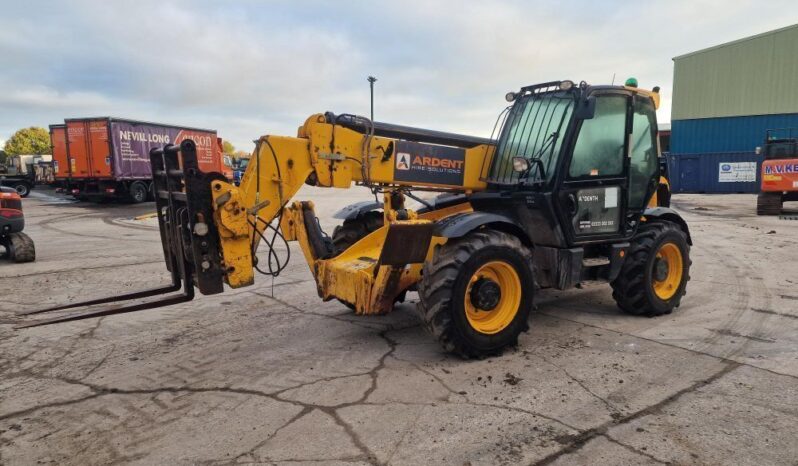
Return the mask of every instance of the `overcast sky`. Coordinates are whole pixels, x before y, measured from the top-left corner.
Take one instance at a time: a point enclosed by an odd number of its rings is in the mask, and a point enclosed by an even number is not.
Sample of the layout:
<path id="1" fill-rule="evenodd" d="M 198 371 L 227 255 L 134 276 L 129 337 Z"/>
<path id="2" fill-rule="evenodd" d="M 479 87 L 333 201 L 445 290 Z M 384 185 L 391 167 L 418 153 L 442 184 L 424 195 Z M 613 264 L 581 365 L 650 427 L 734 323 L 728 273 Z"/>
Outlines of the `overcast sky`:
<path id="1" fill-rule="evenodd" d="M 594 84 L 621 83 L 629 76 L 637 77 L 642 87 L 662 86 L 661 122 L 670 121 L 672 57 L 798 22 L 795 1 L 686 0 L 653 2 L 593 1 L 549 2 L 499 1 L 272 1 L 68 1 L 0 0 L 0 139 L 6 139 L 19 127 L 60 123 L 64 118 L 108 115 L 215 129 L 239 149 L 252 150 L 251 140 L 263 134 L 292 135 L 309 114 L 326 111 L 368 114 L 368 74 L 376 75 L 376 120 L 488 136 L 498 112 L 504 107 L 503 94 L 527 84 L 560 79 L 585 80 Z"/>

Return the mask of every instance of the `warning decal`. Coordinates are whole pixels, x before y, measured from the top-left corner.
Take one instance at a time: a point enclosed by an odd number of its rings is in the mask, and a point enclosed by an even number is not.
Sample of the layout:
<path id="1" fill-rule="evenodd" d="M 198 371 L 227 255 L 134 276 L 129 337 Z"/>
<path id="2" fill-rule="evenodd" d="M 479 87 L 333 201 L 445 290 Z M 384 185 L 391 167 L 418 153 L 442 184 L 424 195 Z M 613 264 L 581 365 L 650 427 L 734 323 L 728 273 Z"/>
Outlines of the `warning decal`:
<path id="1" fill-rule="evenodd" d="M 396 144 L 395 167 L 394 178 L 398 181 L 428 183 L 446 185 L 462 185 L 465 171 L 465 149 L 445 146 L 441 146 L 405 141 L 400 141 Z"/>

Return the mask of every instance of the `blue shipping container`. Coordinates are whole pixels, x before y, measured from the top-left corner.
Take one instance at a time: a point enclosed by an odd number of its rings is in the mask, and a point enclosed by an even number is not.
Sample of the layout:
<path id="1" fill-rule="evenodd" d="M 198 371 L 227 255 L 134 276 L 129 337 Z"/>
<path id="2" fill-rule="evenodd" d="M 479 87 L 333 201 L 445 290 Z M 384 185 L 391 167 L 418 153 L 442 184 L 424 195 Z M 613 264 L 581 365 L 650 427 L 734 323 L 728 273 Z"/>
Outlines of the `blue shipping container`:
<path id="1" fill-rule="evenodd" d="M 798 127 L 798 113 L 790 114 L 766 115 L 680 120 L 672 120 L 672 128 L 670 152 L 676 154 L 687 154 L 729 152 L 753 152 L 756 147 L 763 145 L 767 129 Z"/>
<path id="2" fill-rule="evenodd" d="M 667 154 L 669 180 L 672 192 L 677 193 L 754 193 L 759 192 L 761 167 L 763 156 L 750 152 L 727 152 L 723 153 L 685 154 Z"/>

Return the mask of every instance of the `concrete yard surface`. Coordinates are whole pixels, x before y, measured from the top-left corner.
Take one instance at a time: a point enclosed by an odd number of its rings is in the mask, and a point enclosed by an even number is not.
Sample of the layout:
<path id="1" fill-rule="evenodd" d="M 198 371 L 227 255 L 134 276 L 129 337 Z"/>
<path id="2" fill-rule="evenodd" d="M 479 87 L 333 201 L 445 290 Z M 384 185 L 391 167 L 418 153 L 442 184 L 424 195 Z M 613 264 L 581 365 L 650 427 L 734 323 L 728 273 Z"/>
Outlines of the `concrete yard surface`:
<path id="1" fill-rule="evenodd" d="M 35 191 L 24 203 L 28 233 L 36 242 L 37 262 L 0 266 L 0 464 L 452 464 L 456 465 L 533 464 L 798 464 L 798 221 L 755 216 L 755 195 L 674 195 L 674 207 L 688 220 L 693 238 L 691 281 L 681 307 L 672 314 L 656 318 L 627 317 L 615 306 L 609 285 L 591 284 L 572 291 L 539 291 L 529 328 L 516 349 L 491 359 L 468 361 L 445 354 L 420 325 L 414 310 L 415 292 L 388 316 L 358 317 L 337 301 L 322 302 L 298 247 L 293 243 L 291 264 L 276 280 L 256 276 L 256 285 L 165 308 L 53 326 L 13 330 L 23 320 L 16 312 L 155 286 L 168 280 L 155 223 L 133 218 L 153 210 L 153 205 L 100 205 L 64 202 L 48 191 Z M 351 202 L 369 198 L 368 191 L 305 189 L 296 199 L 312 199 L 328 233 L 336 223 L 331 213 Z"/>

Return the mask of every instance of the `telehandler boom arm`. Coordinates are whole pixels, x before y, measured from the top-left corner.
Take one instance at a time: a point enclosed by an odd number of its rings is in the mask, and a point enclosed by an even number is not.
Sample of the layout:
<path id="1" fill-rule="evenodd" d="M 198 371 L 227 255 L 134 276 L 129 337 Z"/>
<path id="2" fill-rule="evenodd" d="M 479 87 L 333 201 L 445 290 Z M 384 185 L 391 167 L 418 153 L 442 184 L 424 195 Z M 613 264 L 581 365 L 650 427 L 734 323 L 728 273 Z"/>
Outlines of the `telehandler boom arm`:
<path id="1" fill-rule="evenodd" d="M 39 325 L 163 306 L 193 299 L 193 283 L 204 295 L 222 292 L 224 282 L 234 289 L 253 284 L 256 269 L 275 277 L 286 264 L 275 261 L 274 240 L 278 235 L 287 241 L 298 240 L 324 299 L 339 298 L 362 314 L 387 312 L 399 294 L 418 279 L 422 262 L 427 258 L 432 238 L 432 218 L 442 216 L 441 210 L 420 215 L 404 207 L 404 191 L 411 189 L 445 192 L 477 192 L 485 189 L 484 175 L 494 150 L 494 140 L 375 122 L 360 116 L 324 114 L 312 114 L 298 130 L 297 137 L 263 136 L 256 141 L 256 147 L 239 187 L 215 173 L 205 174 L 197 169 L 195 146 L 189 141 L 179 147 L 169 146 L 152 152 L 156 204 L 167 267 L 172 273 L 173 285 L 126 295 L 34 311 L 36 313 L 152 296 L 184 288 L 180 295 L 110 310 L 34 322 L 29 325 Z M 321 187 L 350 188 L 354 183 L 384 194 L 384 226 L 366 245 L 352 254 L 335 251 L 319 229 L 311 201 L 290 203 L 303 184 Z M 268 272 L 258 266 L 256 254 L 260 241 L 268 238 Z M 453 209 L 470 209 L 465 202 Z"/>
<path id="2" fill-rule="evenodd" d="M 224 264 L 228 268 L 227 283 L 234 288 L 251 284 L 254 277 L 251 254 L 268 224 L 277 217 L 305 183 L 320 187 L 350 188 L 354 182 L 383 190 L 388 198 L 405 188 L 471 192 L 484 190 L 483 171 L 494 148 L 490 140 L 378 123 L 372 126 L 370 120 L 348 115 L 317 114 L 309 117 L 299 129 L 297 137 L 263 136 L 256 143 L 256 149 L 239 187 L 221 181 L 213 182 L 214 218 L 219 234 Z M 386 223 L 397 220 L 409 221 L 415 219 L 405 211 L 398 215 L 394 212 L 403 208 L 397 197 L 387 203 L 395 208 L 386 208 Z M 299 233 L 289 217 L 299 212 L 293 207 L 288 208 L 289 219 L 281 225 L 283 232 L 293 239 Z M 429 145 L 429 141 L 446 143 L 452 146 Z M 452 172 L 452 177 L 439 176 L 440 171 Z M 451 184 L 443 184 L 449 178 Z"/>

